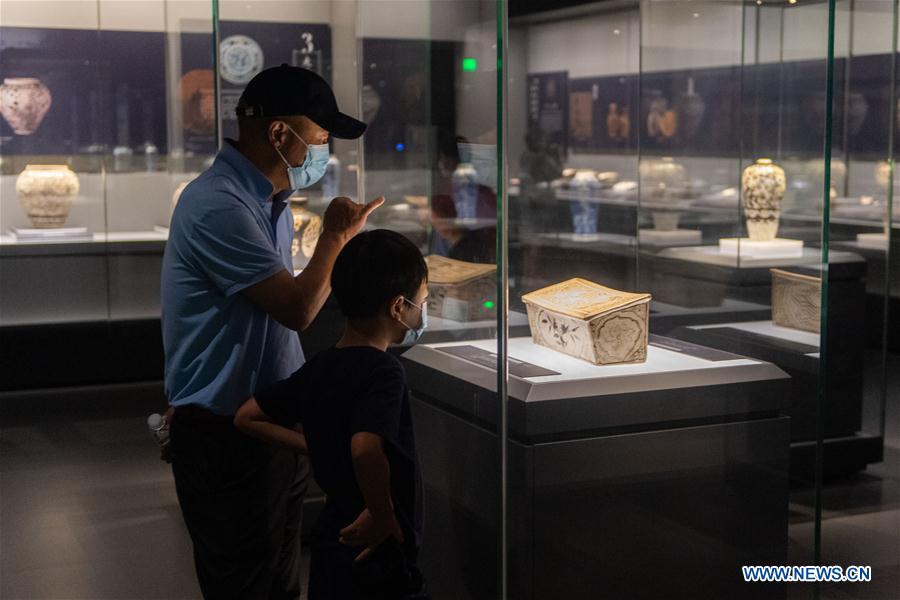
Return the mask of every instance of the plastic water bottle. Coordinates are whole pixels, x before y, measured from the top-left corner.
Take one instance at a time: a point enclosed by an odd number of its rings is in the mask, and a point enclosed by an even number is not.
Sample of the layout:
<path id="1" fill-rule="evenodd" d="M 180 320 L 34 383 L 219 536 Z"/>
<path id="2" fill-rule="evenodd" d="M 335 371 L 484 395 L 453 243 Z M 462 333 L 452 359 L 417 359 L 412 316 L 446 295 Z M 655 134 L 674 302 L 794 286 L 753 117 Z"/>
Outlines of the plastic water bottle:
<path id="1" fill-rule="evenodd" d="M 168 420 L 164 416 L 157 413 L 153 413 L 147 419 L 147 424 L 151 434 L 157 442 L 162 450 L 164 448 L 170 443 L 170 433 Z"/>
<path id="2" fill-rule="evenodd" d="M 474 220 L 476 217 L 478 194 L 478 175 L 472 164 L 463 162 L 459 164 L 452 176 L 453 198 L 454 205 L 456 210 L 457 218 L 465 220 Z"/>
<path id="3" fill-rule="evenodd" d="M 323 180 L 322 187 L 323 195 L 326 200 L 331 200 L 339 195 L 340 183 L 340 176 L 341 164 L 338 158 L 334 154 L 330 154 Z"/>
<path id="4" fill-rule="evenodd" d="M 159 167 L 159 151 L 156 145 L 148 140 L 141 146 L 141 150 L 144 156 L 144 166 L 146 171 L 151 172 L 157 171 Z"/>

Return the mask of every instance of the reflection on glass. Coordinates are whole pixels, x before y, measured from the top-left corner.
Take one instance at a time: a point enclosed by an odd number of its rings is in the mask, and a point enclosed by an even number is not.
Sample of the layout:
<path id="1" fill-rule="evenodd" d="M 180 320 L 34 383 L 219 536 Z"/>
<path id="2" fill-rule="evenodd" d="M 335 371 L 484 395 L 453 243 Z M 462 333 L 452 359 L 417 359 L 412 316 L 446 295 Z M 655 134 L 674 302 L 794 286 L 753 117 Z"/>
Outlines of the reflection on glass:
<path id="1" fill-rule="evenodd" d="M 159 316 L 158 272 L 170 215 L 182 186 L 208 165 L 215 151 L 215 106 L 211 51 L 213 42 L 211 14 L 199 15 L 186 6 L 172 4 L 166 14 L 162 2 L 146 10 L 157 18 L 152 26 L 129 14 L 107 14 L 105 6 L 98 7 L 101 26 L 85 18 L 80 25 L 37 5 L 5 20 L 0 29 L 0 68 L 5 76 L 0 92 L 0 224 L 0 258 L 3 264 L 3 306 L 0 324 L 66 323 L 112 319 L 153 319 Z M 53 294 L 34 285 L 21 285 L 25 282 L 52 281 Z"/>
<path id="2" fill-rule="evenodd" d="M 896 177 L 891 174 L 897 139 L 897 51 L 894 27 L 898 18 L 896 3 L 839 1 L 835 67 L 837 83 L 835 118 L 838 123 L 832 155 L 832 193 L 828 231 L 830 254 L 850 253 L 865 260 L 865 278 L 850 286 L 838 270 L 829 273 L 829 359 L 826 368 L 834 374 L 826 379 L 825 406 L 825 452 L 822 467 L 825 476 L 821 489 L 821 560 L 836 560 L 844 547 L 852 547 L 862 563 L 877 565 L 873 578 L 883 577 L 888 565 L 897 563 L 897 552 L 878 552 L 869 527 L 882 530 L 884 548 L 898 546 L 898 528 L 888 526 L 884 498 L 895 490 L 894 474 L 897 470 L 897 435 L 894 392 L 898 384 L 891 374 L 899 346 L 894 320 L 898 309 L 898 228 L 900 221 L 896 198 Z M 848 586 L 849 594 L 865 594 L 862 584 Z M 830 438 L 837 435 L 846 435 L 843 445 Z M 854 519 L 851 514 L 866 515 Z"/>
<path id="3" fill-rule="evenodd" d="M 362 144 L 360 188 L 368 196 L 384 195 L 387 203 L 370 218 L 370 226 L 397 230 L 413 241 L 425 255 L 429 268 L 428 327 L 419 343 L 403 353 L 424 480 L 426 527 L 419 563 L 434 598 L 498 598 L 501 569 L 501 445 L 503 427 L 498 390 L 498 312 L 502 309 L 497 281 L 498 160 L 496 7 L 490 2 L 358 2 L 357 33 L 361 108 L 369 126 Z"/>

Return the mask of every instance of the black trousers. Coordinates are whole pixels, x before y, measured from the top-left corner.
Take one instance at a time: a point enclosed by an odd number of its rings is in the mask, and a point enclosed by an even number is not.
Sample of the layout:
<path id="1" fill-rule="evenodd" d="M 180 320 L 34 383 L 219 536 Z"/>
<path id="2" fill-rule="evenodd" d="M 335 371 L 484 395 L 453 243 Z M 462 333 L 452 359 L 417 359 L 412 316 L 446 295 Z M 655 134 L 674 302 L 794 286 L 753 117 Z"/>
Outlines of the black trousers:
<path id="1" fill-rule="evenodd" d="M 300 532 L 303 499 L 307 488 L 310 470 L 307 459 L 293 451 L 273 448 L 236 430 L 230 418 L 201 418 L 176 414 L 171 425 L 171 443 L 174 456 L 172 465 L 177 494 L 183 517 L 193 543 L 195 566 L 201 590 L 205 599 L 294 599 L 300 596 Z"/>
<path id="2" fill-rule="evenodd" d="M 309 600 L 432 600 L 426 592 L 422 576 L 415 562 L 415 553 L 403 548 L 393 540 L 387 540 L 369 557 L 360 562 L 354 560 L 363 548 L 346 546 L 334 540 L 326 540 L 314 533 L 311 549 L 310 574 L 308 596 Z"/>

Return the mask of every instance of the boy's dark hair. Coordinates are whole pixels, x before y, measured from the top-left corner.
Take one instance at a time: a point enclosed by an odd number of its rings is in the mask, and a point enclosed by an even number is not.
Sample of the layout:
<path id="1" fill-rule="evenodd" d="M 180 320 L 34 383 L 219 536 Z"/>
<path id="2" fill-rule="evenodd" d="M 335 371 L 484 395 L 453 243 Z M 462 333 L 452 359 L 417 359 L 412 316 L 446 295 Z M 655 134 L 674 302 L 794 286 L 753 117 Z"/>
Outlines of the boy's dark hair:
<path id="1" fill-rule="evenodd" d="M 412 299 L 423 282 L 427 281 L 427 266 L 421 253 L 413 243 L 401 234 L 388 230 L 380 229 L 361 233 L 347 243 L 336 259 L 331 278 L 331 286 L 343 314 L 348 318 L 362 318 L 374 316 L 389 301 L 399 295 Z"/>

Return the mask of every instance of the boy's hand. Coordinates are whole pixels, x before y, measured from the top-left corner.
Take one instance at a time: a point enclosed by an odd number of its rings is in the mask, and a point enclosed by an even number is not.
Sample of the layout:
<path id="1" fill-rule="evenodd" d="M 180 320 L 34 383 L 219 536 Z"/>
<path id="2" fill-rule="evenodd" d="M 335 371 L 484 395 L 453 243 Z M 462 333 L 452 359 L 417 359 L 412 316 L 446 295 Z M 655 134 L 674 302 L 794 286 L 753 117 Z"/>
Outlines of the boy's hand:
<path id="1" fill-rule="evenodd" d="M 393 511 L 388 512 L 378 518 L 374 517 L 366 507 L 354 522 L 341 530 L 339 541 L 343 544 L 350 546 L 367 546 L 356 558 L 355 563 L 364 560 L 375 551 L 375 549 L 389 537 L 393 536 L 401 545 L 404 540 L 404 535 Z"/>

